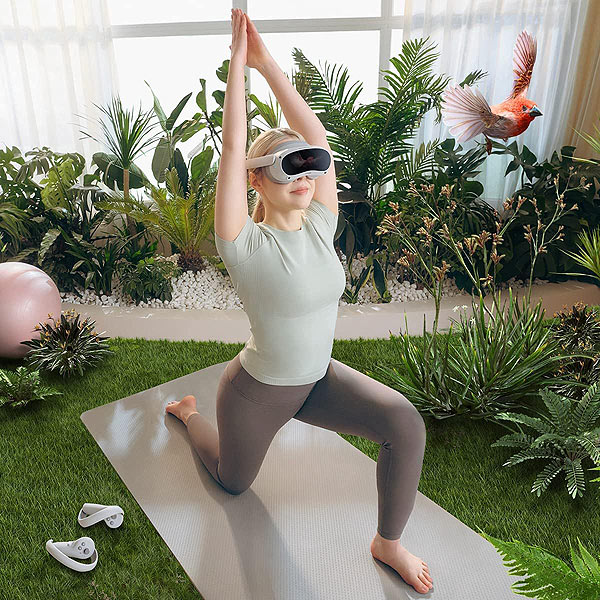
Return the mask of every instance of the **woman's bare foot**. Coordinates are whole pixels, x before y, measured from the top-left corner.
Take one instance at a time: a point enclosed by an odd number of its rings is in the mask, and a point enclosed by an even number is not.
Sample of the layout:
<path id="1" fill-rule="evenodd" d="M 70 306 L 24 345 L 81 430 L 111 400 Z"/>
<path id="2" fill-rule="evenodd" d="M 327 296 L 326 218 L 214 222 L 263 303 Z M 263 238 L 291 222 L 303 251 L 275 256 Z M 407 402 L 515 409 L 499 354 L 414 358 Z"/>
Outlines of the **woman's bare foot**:
<path id="1" fill-rule="evenodd" d="M 187 395 L 180 401 L 171 401 L 166 406 L 166 412 L 171 413 L 182 421 L 187 426 L 187 421 L 192 414 L 196 413 L 196 398 L 192 395 Z"/>
<path id="2" fill-rule="evenodd" d="M 428 567 L 426 563 L 412 554 L 400 544 L 399 540 L 390 540 L 383 538 L 377 533 L 371 544 L 371 552 L 374 557 L 388 565 L 398 572 L 405 582 L 412 586 L 415 590 L 421 593 L 427 593 L 433 586 Z"/>

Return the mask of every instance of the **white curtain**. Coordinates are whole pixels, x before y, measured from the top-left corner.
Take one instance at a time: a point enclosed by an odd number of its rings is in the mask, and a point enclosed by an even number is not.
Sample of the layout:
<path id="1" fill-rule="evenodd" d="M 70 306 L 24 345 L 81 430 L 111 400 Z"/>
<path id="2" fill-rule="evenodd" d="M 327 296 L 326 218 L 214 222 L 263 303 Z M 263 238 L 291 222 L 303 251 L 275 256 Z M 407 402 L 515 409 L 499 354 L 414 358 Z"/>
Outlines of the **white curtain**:
<path id="1" fill-rule="evenodd" d="M 526 28 L 537 40 L 537 56 L 527 97 L 536 102 L 543 115 L 536 118 L 520 136 L 508 139 L 507 146 L 516 140 L 520 149 L 525 145 L 532 151 L 540 162 L 551 158 L 553 151 L 559 151 L 567 134 L 567 120 L 575 81 L 577 60 L 584 38 L 582 33 L 589 0 L 406 0 L 405 11 L 407 22 L 404 36 L 411 39 L 430 36 L 430 41 L 436 42 L 439 56 L 434 64 L 434 71 L 452 77 L 448 85 L 457 85 L 469 73 L 480 69 L 489 73 L 475 85 L 491 105 L 500 103 L 508 97 L 513 83 L 513 47 L 519 32 Z M 512 156 L 490 155 L 480 168 L 482 172 L 475 178 L 484 185 L 483 198 L 496 208 L 521 187 L 521 170 L 503 176 Z M 452 136 L 443 122 L 434 126 L 435 111 L 430 111 L 422 123 L 415 141 L 416 147 L 435 138 L 442 140 Z M 465 151 L 477 146 L 476 141 L 484 142 L 485 138 L 481 135 L 461 144 Z M 575 146 L 585 143 L 581 140 Z"/>
<path id="2" fill-rule="evenodd" d="M 47 145 L 58 151 L 77 151 L 84 155 L 88 166 L 92 153 L 101 149 L 97 143 L 83 137 L 79 129 L 85 129 L 97 137 L 102 137 L 95 120 L 102 114 L 93 104 L 107 104 L 118 87 L 106 0 L 0 0 L 0 147 L 16 145 L 24 152 L 36 146 Z M 525 28 L 537 38 L 538 50 L 528 97 L 536 102 L 543 114 L 532 122 L 527 131 L 516 138 L 519 148 L 524 144 L 542 161 L 560 148 L 568 133 L 567 117 L 573 95 L 577 61 L 585 37 L 582 33 L 589 0 L 397 0 L 396 10 L 404 3 L 405 24 L 403 39 L 430 36 L 440 56 L 433 65 L 434 72 L 452 77 L 450 84 L 457 84 L 470 72 L 481 68 L 489 74 L 476 85 L 492 106 L 508 97 L 513 81 L 512 53 L 518 33 Z M 486 159 L 477 178 L 484 186 L 484 198 L 497 207 L 520 186 L 520 174 L 503 175 L 511 157 L 492 155 Z M 444 122 L 434 126 L 435 111 L 429 111 L 416 136 L 415 145 L 437 138 L 442 140 L 450 135 Z M 462 144 L 465 149 L 475 147 L 475 140 Z M 577 148 L 585 143 L 578 137 Z"/>
<path id="3" fill-rule="evenodd" d="M 90 170 L 91 155 L 102 148 L 96 142 L 84 137 L 79 130 L 83 129 L 98 138 L 102 138 L 96 119 L 102 114 L 93 104 L 107 105 L 116 87 L 116 73 L 105 0 L 0 0 L 0 147 L 16 145 L 23 153 L 35 147 L 49 146 L 52 150 L 62 152 L 80 152 L 86 159 L 86 171 Z"/>

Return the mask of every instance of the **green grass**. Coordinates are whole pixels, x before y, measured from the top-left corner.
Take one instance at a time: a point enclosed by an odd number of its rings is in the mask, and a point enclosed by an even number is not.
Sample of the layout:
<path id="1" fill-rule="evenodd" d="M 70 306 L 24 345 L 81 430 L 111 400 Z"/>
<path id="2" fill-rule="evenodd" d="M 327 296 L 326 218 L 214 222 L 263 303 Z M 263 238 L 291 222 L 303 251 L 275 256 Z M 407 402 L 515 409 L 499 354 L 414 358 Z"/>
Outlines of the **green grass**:
<path id="1" fill-rule="evenodd" d="M 196 599 L 201 597 L 81 421 L 80 413 L 215 364 L 232 359 L 244 345 L 215 342 L 176 342 L 113 338 L 108 341 L 116 353 L 83 375 L 63 382 L 59 377 L 42 373 L 42 380 L 63 392 L 64 396 L 34 403 L 22 410 L 0 409 L 0 596 L 17 600 L 57 598 L 88 599 Z M 540 499 L 530 492 L 532 482 L 544 463 L 535 460 L 510 468 L 500 466 L 513 452 L 508 448 L 490 448 L 490 444 L 507 431 L 499 425 L 456 417 L 438 421 L 426 416 L 427 444 L 419 490 L 477 532 L 477 525 L 487 533 L 506 540 L 514 538 L 528 544 L 537 544 L 569 563 L 568 541 L 579 537 L 592 555 L 600 555 L 599 483 L 588 483 L 584 497 L 572 501 L 566 492 L 564 479 L 557 479 Z M 362 371 L 397 360 L 393 341 L 360 339 L 334 341 L 333 357 Z M 100 553 L 98 567 L 89 573 L 76 573 L 57 563 L 45 550 L 46 539 L 71 540 L 91 533 Z M 76 516 L 84 501 L 118 504 L 125 510 L 126 526 L 115 530 L 97 526 L 92 533 L 78 526 Z M 376 461 L 379 446 L 366 439 L 341 434 L 344 438 Z M 22 361 L 0 360 L 0 368 L 15 369 Z M 593 470 L 585 480 L 599 476 Z"/>

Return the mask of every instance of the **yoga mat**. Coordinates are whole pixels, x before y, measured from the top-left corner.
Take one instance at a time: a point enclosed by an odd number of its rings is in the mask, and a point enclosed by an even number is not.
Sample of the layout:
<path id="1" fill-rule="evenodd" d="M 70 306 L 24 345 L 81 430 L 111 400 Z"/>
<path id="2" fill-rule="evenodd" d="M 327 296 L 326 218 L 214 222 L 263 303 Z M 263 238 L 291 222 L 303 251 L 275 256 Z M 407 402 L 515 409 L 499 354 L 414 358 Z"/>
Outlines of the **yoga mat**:
<path id="1" fill-rule="evenodd" d="M 292 419 L 278 431 L 265 457 L 261 470 L 250 488 L 238 496 L 228 494 L 210 475 L 191 445 L 184 424 L 164 411 L 167 403 L 192 393 L 197 399 L 197 410 L 216 427 L 215 401 L 218 382 L 227 362 L 218 364 L 82 413 L 81 419 L 101 449 L 205 600 L 319 600 L 438 598 L 442 600 L 522 600 L 521 596 L 510 590 L 511 583 L 521 578 L 510 575 L 493 545 L 419 492 L 401 544 L 428 564 L 434 587 L 424 595 L 405 583 L 397 572 L 371 555 L 369 547 L 377 526 L 376 462 L 334 432 Z"/>

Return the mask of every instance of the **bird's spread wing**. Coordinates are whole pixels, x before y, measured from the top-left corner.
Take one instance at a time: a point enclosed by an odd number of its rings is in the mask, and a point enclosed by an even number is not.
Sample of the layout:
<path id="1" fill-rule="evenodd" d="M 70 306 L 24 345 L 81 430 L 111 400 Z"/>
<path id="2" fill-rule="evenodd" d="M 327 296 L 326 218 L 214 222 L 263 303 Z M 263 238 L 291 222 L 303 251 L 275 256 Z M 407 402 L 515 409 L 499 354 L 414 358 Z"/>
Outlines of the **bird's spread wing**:
<path id="1" fill-rule="evenodd" d="M 484 132 L 498 121 L 499 116 L 492 112 L 486 100 L 478 90 L 465 84 L 464 88 L 459 86 L 446 90 L 442 96 L 443 103 L 442 110 L 445 123 L 449 128 L 450 133 L 460 142 L 469 140 L 478 134 Z"/>
<path id="2" fill-rule="evenodd" d="M 537 40 L 530 35 L 525 29 L 518 35 L 513 52 L 513 67 L 514 76 L 513 87 L 511 93 L 507 99 L 513 99 L 519 96 L 526 96 L 528 88 L 530 84 L 533 67 L 536 59 L 537 49 Z"/>

